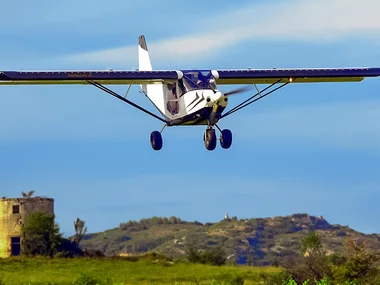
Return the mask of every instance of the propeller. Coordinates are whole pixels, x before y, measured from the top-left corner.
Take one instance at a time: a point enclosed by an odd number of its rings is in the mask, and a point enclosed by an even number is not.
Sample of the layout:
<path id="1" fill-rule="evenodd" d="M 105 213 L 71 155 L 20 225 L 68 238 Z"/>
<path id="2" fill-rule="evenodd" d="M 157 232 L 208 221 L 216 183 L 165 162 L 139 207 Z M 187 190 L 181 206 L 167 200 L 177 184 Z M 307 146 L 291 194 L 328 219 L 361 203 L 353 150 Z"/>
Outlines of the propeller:
<path id="1" fill-rule="evenodd" d="M 237 89 L 224 93 L 224 96 L 228 96 L 230 95 L 242 93 L 247 91 L 252 88 L 248 87 L 250 86 L 247 86 Z"/>

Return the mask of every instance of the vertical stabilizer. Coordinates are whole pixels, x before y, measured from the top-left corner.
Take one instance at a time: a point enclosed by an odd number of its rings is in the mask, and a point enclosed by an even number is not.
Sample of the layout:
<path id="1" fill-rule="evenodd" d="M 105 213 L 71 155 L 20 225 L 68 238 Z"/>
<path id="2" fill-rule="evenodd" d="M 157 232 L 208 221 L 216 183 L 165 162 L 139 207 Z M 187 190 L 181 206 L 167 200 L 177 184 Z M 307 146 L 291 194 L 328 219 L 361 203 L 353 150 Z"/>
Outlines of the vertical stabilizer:
<path id="1" fill-rule="evenodd" d="M 139 70 L 142 71 L 152 71 L 152 67 L 148 50 L 144 35 L 142 35 L 140 36 L 139 37 L 138 55 L 139 59 Z"/>
<path id="2" fill-rule="evenodd" d="M 160 83 L 156 83 L 154 84 L 145 84 L 141 85 L 142 90 L 145 94 L 161 113 L 161 114 L 165 114 L 164 93 L 164 85 Z M 140 35 L 138 39 L 138 49 L 139 67 L 139 71 L 152 71 L 152 67 L 148 50 L 144 35 Z"/>

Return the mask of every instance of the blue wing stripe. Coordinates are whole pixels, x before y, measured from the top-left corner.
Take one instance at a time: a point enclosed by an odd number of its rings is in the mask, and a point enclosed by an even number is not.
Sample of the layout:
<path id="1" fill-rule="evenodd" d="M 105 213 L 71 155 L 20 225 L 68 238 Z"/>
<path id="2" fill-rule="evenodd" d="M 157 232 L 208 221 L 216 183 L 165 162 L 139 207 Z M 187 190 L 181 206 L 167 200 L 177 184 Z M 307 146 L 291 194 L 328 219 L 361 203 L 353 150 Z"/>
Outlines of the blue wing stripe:
<path id="1" fill-rule="evenodd" d="M 80 81 L 83 80 L 120 80 L 155 80 L 159 79 L 164 80 L 173 80 L 178 79 L 178 75 L 176 71 L 4 71 L 0 73 L 0 80 L 7 81 L 55 81 L 60 80 L 64 81 L 67 80 L 71 81 L 76 80 Z"/>
<path id="2" fill-rule="evenodd" d="M 9 76 L 8 78 L 3 72 L 0 72 L 0 80 L 9 80 Z"/>
<path id="3" fill-rule="evenodd" d="M 284 78 L 327 78 L 340 77 L 338 78 L 347 77 L 375 77 L 380 76 L 380 68 L 345 68 L 341 69 L 269 69 L 235 70 L 218 70 L 219 79 L 261 79 Z"/>

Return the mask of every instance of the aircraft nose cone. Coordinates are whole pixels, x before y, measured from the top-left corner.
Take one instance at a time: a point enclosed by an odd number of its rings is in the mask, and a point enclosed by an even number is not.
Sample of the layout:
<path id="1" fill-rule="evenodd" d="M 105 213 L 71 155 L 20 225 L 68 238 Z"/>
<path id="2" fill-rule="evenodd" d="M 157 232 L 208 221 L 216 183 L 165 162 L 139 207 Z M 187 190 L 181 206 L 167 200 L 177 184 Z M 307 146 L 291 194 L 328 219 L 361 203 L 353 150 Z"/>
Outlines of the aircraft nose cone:
<path id="1" fill-rule="evenodd" d="M 222 92 L 218 91 L 214 94 L 213 99 L 215 100 L 213 101 L 218 101 L 224 97 L 224 94 Z"/>

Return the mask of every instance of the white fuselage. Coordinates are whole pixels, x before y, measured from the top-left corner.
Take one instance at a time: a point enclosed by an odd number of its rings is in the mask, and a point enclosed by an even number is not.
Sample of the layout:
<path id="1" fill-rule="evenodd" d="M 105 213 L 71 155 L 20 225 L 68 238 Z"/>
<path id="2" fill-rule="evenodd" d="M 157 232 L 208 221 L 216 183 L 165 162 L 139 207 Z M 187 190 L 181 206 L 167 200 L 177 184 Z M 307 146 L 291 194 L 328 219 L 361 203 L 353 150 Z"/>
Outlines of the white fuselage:
<path id="1" fill-rule="evenodd" d="M 166 114 L 169 119 L 176 119 L 190 115 L 194 113 L 199 113 L 199 111 L 205 108 L 213 108 L 216 106 L 226 107 L 228 103 L 228 99 L 223 94 L 223 93 L 217 90 L 205 89 L 198 89 L 189 91 L 179 96 L 179 98 L 175 98 L 175 96 L 167 98 L 167 110 Z"/>

